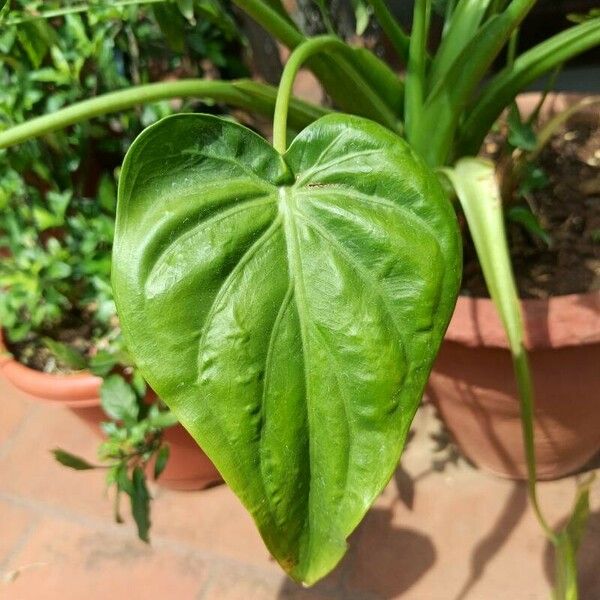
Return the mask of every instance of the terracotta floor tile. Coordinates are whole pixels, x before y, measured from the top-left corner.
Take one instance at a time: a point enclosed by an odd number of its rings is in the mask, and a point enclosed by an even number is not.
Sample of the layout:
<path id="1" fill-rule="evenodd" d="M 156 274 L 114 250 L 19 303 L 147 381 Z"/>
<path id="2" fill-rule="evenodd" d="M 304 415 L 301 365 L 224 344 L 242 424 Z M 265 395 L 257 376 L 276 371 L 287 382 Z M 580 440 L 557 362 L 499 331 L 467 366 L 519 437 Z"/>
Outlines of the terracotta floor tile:
<path id="1" fill-rule="evenodd" d="M 104 471 L 76 471 L 60 466 L 51 454 L 51 450 L 57 446 L 91 460 L 95 459 L 98 439 L 89 429 L 66 409 L 40 406 L 27 420 L 19 432 L 18 438 L 13 441 L 8 455 L 0 455 L 0 493 L 4 493 L 38 502 L 44 502 L 59 510 L 71 510 L 100 519 L 111 520 L 111 504 L 104 494 Z"/>
<path id="2" fill-rule="evenodd" d="M 9 503 L 0 501 L 0 565 L 4 563 L 13 551 L 16 550 L 28 530 L 35 521 L 36 517 L 32 512 Z"/>
<path id="3" fill-rule="evenodd" d="M 195 600 L 206 583 L 208 571 L 204 562 L 193 555 L 163 547 L 150 547 L 132 538 L 86 528 L 60 520 L 47 519 L 43 521 L 28 543 L 7 565 L 0 587 L 0 596 L 5 600 L 122 600 L 128 599 L 163 600 L 168 597 L 180 600 Z"/>
<path id="4" fill-rule="evenodd" d="M 239 560 L 275 571 L 279 570 L 262 541 L 251 518 L 228 487 L 223 485 L 201 492 L 174 492 L 158 489 L 155 493 L 155 511 L 153 526 L 155 534 L 174 540 L 180 540 L 199 549 Z"/>
<path id="5" fill-rule="evenodd" d="M 0 586 L 1 600 L 117 600 L 167 598 L 202 600 L 543 600 L 549 596 L 550 551 L 527 504 L 524 486 L 487 476 L 462 463 L 448 464 L 443 472 L 432 471 L 434 443 L 429 436 L 436 423 L 425 410 L 416 419 L 418 433 L 405 454 L 402 467 L 350 541 L 350 552 L 337 570 L 316 588 L 305 590 L 285 578 L 264 547 L 252 521 L 230 490 L 223 486 L 199 493 L 170 492 L 156 488 L 153 506 L 153 545 L 150 549 L 137 541 L 131 521 L 121 527 L 112 524 L 111 502 L 103 496 L 103 473 L 70 471 L 56 464 L 48 451 L 58 445 L 92 459 L 95 455 L 98 439 L 68 411 L 38 407 L 21 421 L 16 407 L 18 433 L 0 456 L 0 556 L 9 557 L 3 568 L 19 576 Z M 592 516 L 581 554 L 582 600 L 600 599 L 600 483 L 596 483 L 592 495 Z M 540 485 L 541 501 L 552 523 L 560 523 L 573 501 L 574 478 Z M 28 523 L 32 511 L 36 520 L 26 538 L 20 538 Z"/>
<path id="6" fill-rule="evenodd" d="M 23 422 L 25 418 L 34 407 L 32 402 L 28 400 L 18 392 L 10 387 L 0 379 L 0 452 L 4 443 L 7 442 Z"/>
<path id="7" fill-rule="evenodd" d="M 413 503 L 412 509 L 400 500 L 397 483 L 393 480 L 352 539 L 348 560 L 346 588 L 379 598 L 401 598 L 405 600 L 482 600 L 547 599 L 551 593 L 547 563 L 548 545 L 528 504 L 525 484 L 495 478 L 479 472 L 462 462 L 456 467 L 450 464 L 443 473 L 432 472 L 423 457 L 424 442 L 417 440 L 407 452 L 404 466 L 411 474 Z M 596 486 L 592 495 L 593 512 L 581 559 L 582 598 L 600 599 L 600 581 L 597 570 L 600 559 L 600 544 L 593 534 L 600 529 L 600 488 Z M 570 508 L 574 495 L 574 480 L 565 479 L 540 485 L 540 496 L 550 522 L 557 523 Z"/>
<path id="8" fill-rule="evenodd" d="M 327 591 L 321 583 L 310 589 L 304 589 L 282 575 L 274 577 L 260 574 L 250 569 L 228 567 L 227 569 L 218 569 L 200 600 L 342 600 L 353 600 L 348 597 L 340 596 L 340 592 L 335 590 Z"/>
<path id="9" fill-rule="evenodd" d="M 224 557 L 232 558 L 244 563 L 261 567 L 277 574 L 281 573 L 279 566 L 270 556 L 251 518 L 234 494 L 224 484 L 200 493 L 173 492 L 160 489 L 156 490 L 153 529 L 155 534 L 173 540 L 181 540 L 199 549 Z M 336 569 L 327 579 L 330 585 L 341 580 L 340 570 Z"/>

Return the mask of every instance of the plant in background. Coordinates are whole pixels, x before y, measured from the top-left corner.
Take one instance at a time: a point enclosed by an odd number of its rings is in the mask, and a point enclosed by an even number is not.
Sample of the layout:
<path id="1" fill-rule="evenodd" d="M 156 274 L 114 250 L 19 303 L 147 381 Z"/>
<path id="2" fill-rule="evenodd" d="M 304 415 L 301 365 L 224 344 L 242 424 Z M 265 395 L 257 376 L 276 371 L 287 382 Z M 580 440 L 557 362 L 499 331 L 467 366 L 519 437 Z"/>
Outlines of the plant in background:
<path id="1" fill-rule="evenodd" d="M 132 516 L 136 524 L 139 538 L 145 542 L 149 541 L 151 497 L 146 483 L 149 470 L 154 479 L 158 479 L 166 467 L 169 457 L 169 446 L 163 440 L 163 430 L 177 424 L 177 418 L 160 403 L 147 403 L 147 385 L 136 371 L 130 384 L 121 375 L 113 374 L 106 378 L 101 389 L 101 405 L 109 420 L 100 425 L 107 438 L 101 443 L 98 450 L 98 458 L 103 464 L 95 465 L 62 449 L 52 450 L 56 460 L 65 466 L 77 470 L 106 469 L 106 483 L 108 488 L 113 488 L 115 522 L 123 523 L 120 506 L 122 493 L 129 497 Z"/>
<path id="2" fill-rule="evenodd" d="M 115 185 L 112 178 L 108 176 L 102 180 L 97 199 L 72 198 L 70 192 L 61 193 L 48 191 L 44 201 L 26 195 L 26 189 L 17 178 L 21 189 L 13 191 L 0 214 L 0 246 L 6 253 L 0 264 L 0 321 L 8 341 L 22 362 L 47 371 L 90 368 L 103 375 L 124 357 L 110 284 L 110 255 L 114 230 Z M 112 365 L 107 365 L 108 356 L 112 357 Z"/>
<path id="3" fill-rule="evenodd" d="M 492 163 L 475 157 L 494 123 L 524 87 L 600 41 L 600 18 L 593 16 L 517 56 L 515 34 L 536 0 L 461 0 L 435 3 L 444 13 L 443 38 L 434 55 L 427 50 L 433 2 L 416 0 L 411 35 L 406 34 L 381 0 L 369 0 L 370 7 L 407 69 L 401 78 L 367 49 L 350 47 L 335 36 L 305 38 L 278 0 L 238 0 L 234 1 L 292 52 L 278 91 L 248 82 L 181 81 L 144 87 L 87 101 L 0 133 L 0 146 L 15 144 L 101 114 L 163 97 L 196 95 L 265 114 L 274 111 L 274 147 L 245 128 L 211 116 L 185 115 L 164 120 L 145 131 L 130 149 L 121 178 L 116 232 L 114 286 L 126 338 L 142 372 L 207 452 L 252 514 L 275 559 L 295 578 L 311 584 L 333 568 L 345 551 L 347 538 L 389 478 L 397 462 L 458 291 L 460 246 L 448 199 L 455 192 L 466 217 L 489 291 L 502 318 L 511 347 L 520 396 L 531 502 L 541 524 L 557 551 L 556 597 L 577 597 L 575 556 L 588 511 L 589 480 L 581 484 L 571 519 L 559 533 L 548 526 L 538 506 L 533 435 L 533 392 L 515 286 L 506 243 L 501 192 Z M 326 110 L 289 100 L 295 73 L 306 61 L 340 109 L 379 123 L 347 115 L 322 116 Z M 490 66 L 507 47 L 507 67 L 488 78 Z M 311 123 L 288 147 L 287 116 L 293 129 Z M 449 192 L 444 199 L 438 177 Z"/>
<path id="4" fill-rule="evenodd" d="M 45 371 L 90 369 L 96 374 L 105 375 L 117 364 L 130 362 L 123 348 L 110 285 L 110 266 L 116 202 L 115 169 L 133 138 L 146 126 L 174 110 L 166 101 L 146 105 L 144 109 L 102 118 L 27 144 L 0 152 L 0 315 L 0 321 L 8 344 L 21 362 Z M 236 77 L 246 72 L 239 60 L 241 40 L 224 5 L 213 0 L 193 3 L 136 5 L 131 2 L 65 6 L 58 2 L 28 2 L 12 1 L 10 17 L 0 32 L 0 130 L 38 114 L 50 113 L 79 99 L 177 74 L 196 76 L 210 73 Z"/>

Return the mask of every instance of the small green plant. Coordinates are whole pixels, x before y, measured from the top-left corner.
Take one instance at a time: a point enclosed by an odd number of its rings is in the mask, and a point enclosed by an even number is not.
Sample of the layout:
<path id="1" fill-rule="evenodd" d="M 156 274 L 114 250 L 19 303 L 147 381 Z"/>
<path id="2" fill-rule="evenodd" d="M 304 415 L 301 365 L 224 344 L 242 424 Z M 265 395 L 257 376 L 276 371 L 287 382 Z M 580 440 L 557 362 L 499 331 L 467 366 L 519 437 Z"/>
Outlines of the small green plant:
<path id="1" fill-rule="evenodd" d="M 518 56 L 516 32 L 536 0 L 459 0 L 434 3 L 445 19 L 441 43 L 433 54 L 428 47 L 433 1 L 416 0 L 410 36 L 403 30 L 382 0 L 367 2 L 406 68 L 400 77 L 367 49 L 348 45 L 336 36 L 306 38 L 278 0 L 234 0 L 237 5 L 292 51 L 278 90 L 248 81 L 233 82 L 188 80 L 141 87 L 95 98 L 0 133 L 0 147 L 18 143 L 93 117 L 160 98 L 191 95 L 274 116 L 273 146 L 239 125 L 205 115 L 181 115 L 149 127 L 131 147 L 120 179 L 115 251 L 114 285 L 124 332 L 142 372 L 204 448 L 252 514 L 271 552 L 289 574 L 310 585 L 330 571 L 345 552 L 347 539 L 390 476 L 396 464 L 458 292 L 460 245 L 450 207 L 455 195 L 467 220 L 491 297 L 501 315 L 510 344 L 519 392 L 532 507 L 557 553 L 556 598 L 577 598 L 575 557 L 588 508 L 589 481 L 581 485 L 570 522 L 562 531 L 553 531 L 539 509 L 533 433 L 534 396 L 516 290 L 506 242 L 502 192 L 492 163 L 476 157 L 486 135 L 520 90 L 600 42 L 600 18 L 593 15 Z M 330 110 L 291 100 L 292 84 L 300 65 L 308 64 L 339 109 L 353 115 L 326 115 Z M 512 112 L 510 142 L 523 151 L 534 146 L 531 130 Z M 506 50 L 506 67 L 496 74 L 489 73 L 493 63 Z"/>
<path id="2" fill-rule="evenodd" d="M 104 380 L 101 390 L 101 403 L 108 420 L 100 425 L 107 438 L 99 445 L 98 458 L 101 464 L 97 465 L 59 448 L 52 450 L 56 460 L 64 466 L 77 470 L 101 469 L 106 471 L 106 483 L 108 488 L 112 488 L 114 500 L 114 517 L 116 522 L 122 523 L 121 508 L 121 498 L 124 493 L 129 498 L 132 516 L 136 524 L 139 538 L 145 542 L 149 541 L 151 497 L 147 485 L 147 477 L 149 472 L 156 481 L 166 467 L 169 457 L 169 446 L 163 440 L 164 430 L 178 423 L 174 415 L 159 403 L 147 403 L 147 386 L 136 371 L 130 384 L 121 375 L 113 374 Z"/>

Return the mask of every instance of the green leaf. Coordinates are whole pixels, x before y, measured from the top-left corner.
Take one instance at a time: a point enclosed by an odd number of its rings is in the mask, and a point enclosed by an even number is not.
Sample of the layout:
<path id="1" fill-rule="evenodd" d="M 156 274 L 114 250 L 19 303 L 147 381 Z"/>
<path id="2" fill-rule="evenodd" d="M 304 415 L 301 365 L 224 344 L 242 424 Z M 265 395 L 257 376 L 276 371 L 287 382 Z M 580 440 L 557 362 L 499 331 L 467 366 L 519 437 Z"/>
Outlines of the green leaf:
<path id="1" fill-rule="evenodd" d="M 96 467 L 85 460 L 64 450 L 56 448 L 58 449 L 51 450 L 56 460 L 61 464 L 76 470 L 90 470 Z"/>
<path id="2" fill-rule="evenodd" d="M 470 154 L 477 153 L 486 135 L 503 110 L 512 102 L 516 95 L 534 81 L 570 59 L 600 43 L 600 18 L 596 18 L 567 29 L 539 44 L 516 58 L 512 66 L 498 73 L 485 87 L 473 106 L 465 112 L 466 118 L 460 129 L 460 136 L 457 144 L 460 152 Z"/>
<path id="3" fill-rule="evenodd" d="M 532 125 L 521 120 L 520 114 L 517 106 L 513 103 L 509 111 L 507 122 L 508 126 L 508 143 L 515 148 L 519 148 L 528 151 L 532 151 L 536 149 L 537 145 L 537 137 Z"/>
<path id="4" fill-rule="evenodd" d="M 157 22 L 169 46 L 176 52 L 182 53 L 185 48 L 184 26 L 185 22 L 177 6 L 169 3 L 160 3 L 153 6 L 153 12 Z"/>
<path id="5" fill-rule="evenodd" d="M 157 405 L 154 405 L 151 410 L 148 418 L 151 426 L 155 429 L 165 429 L 178 424 L 178 420 L 172 411 L 159 409 Z"/>
<path id="6" fill-rule="evenodd" d="M 194 16 L 194 0 L 176 0 L 179 10 L 184 17 L 191 23 L 195 23 Z"/>
<path id="7" fill-rule="evenodd" d="M 46 270 L 46 276 L 51 280 L 59 280 L 64 279 L 70 276 L 72 272 L 72 269 L 70 265 L 61 261 L 57 261 L 50 264 Z"/>
<path id="8" fill-rule="evenodd" d="M 352 0 L 352 4 L 354 9 L 355 14 L 356 26 L 356 34 L 359 36 L 363 35 L 369 24 L 371 16 L 371 10 L 366 0 Z"/>
<path id="9" fill-rule="evenodd" d="M 64 343 L 59 342 L 45 336 L 42 340 L 44 344 L 57 359 L 66 366 L 72 369 L 81 370 L 86 368 L 86 360 L 84 356 L 74 348 Z"/>
<path id="10" fill-rule="evenodd" d="M 126 424 L 132 424 L 136 422 L 139 412 L 139 407 L 135 393 L 128 383 L 119 375 L 112 375 L 103 382 L 101 389 L 101 404 L 104 411 L 108 416 L 116 420 L 121 420 Z"/>
<path id="11" fill-rule="evenodd" d="M 491 0 L 461 0 L 457 4 L 448 23 L 442 40 L 431 65 L 429 77 L 430 88 L 434 87 L 450 68 L 452 64 L 476 34 L 488 9 Z"/>
<path id="12" fill-rule="evenodd" d="M 435 176 L 399 137 L 371 121 L 345 115 L 326 116 L 303 130 L 282 157 L 265 140 L 240 125 L 206 115 L 181 115 L 167 118 L 146 130 L 130 148 L 121 173 L 112 277 L 126 343 L 146 379 L 208 455 L 253 516 L 271 553 L 294 578 L 310 584 L 327 574 L 345 554 L 347 538 L 389 480 L 395 468 L 456 299 L 461 271 L 460 241 L 455 216 Z"/>
<path id="13" fill-rule="evenodd" d="M 132 378 L 131 384 L 138 398 L 142 399 L 146 396 L 147 390 L 147 386 L 145 381 L 141 373 L 135 368 Z"/>
<path id="14" fill-rule="evenodd" d="M 404 83 L 390 67 L 369 50 L 365 48 L 353 48 L 351 54 L 348 54 L 348 58 L 354 67 L 377 93 L 389 108 L 393 110 L 398 117 L 402 116 L 404 108 Z"/>
<path id="15" fill-rule="evenodd" d="M 110 214 L 113 214 L 116 208 L 116 188 L 114 178 L 111 174 L 104 174 L 100 181 L 98 189 L 98 199 L 101 207 Z"/>
<path id="16" fill-rule="evenodd" d="M 106 377 L 119 363 L 119 355 L 106 350 L 101 350 L 89 360 L 89 368 L 93 374 L 102 377 Z"/>
<path id="17" fill-rule="evenodd" d="M 529 162 L 524 165 L 523 170 L 518 175 L 521 180 L 519 184 L 517 192 L 519 197 L 524 197 L 532 193 L 532 192 L 546 188 L 550 184 L 550 180 L 544 169 Z"/>
<path id="18" fill-rule="evenodd" d="M 45 20 L 40 19 L 21 23 L 17 29 L 17 36 L 21 45 L 25 51 L 35 69 L 39 68 L 51 46 L 55 38 L 55 33 Z"/>
<path id="19" fill-rule="evenodd" d="M 48 204 L 57 218 L 59 225 L 63 225 L 66 211 L 72 199 L 73 194 L 72 190 L 68 190 L 68 191 L 60 193 L 52 191 L 47 192 L 47 200 Z"/>
<path id="20" fill-rule="evenodd" d="M 117 471 L 115 475 L 115 480 L 119 490 L 126 493 L 131 497 L 134 493 L 134 485 L 132 479 L 130 479 L 128 475 L 127 464 L 124 462 L 120 462 L 118 466 Z"/>
<path id="21" fill-rule="evenodd" d="M 555 546 L 555 588 L 552 593 L 555 600 L 578 600 L 577 563 L 577 555 L 589 516 L 590 512 L 589 496 L 590 488 L 594 478 L 592 476 L 578 486 L 576 500 L 570 517 L 564 529 L 558 534 Z"/>
<path id="22" fill-rule="evenodd" d="M 133 471 L 132 480 L 132 487 L 130 496 L 131 504 L 131 512 L 137 526 L 138 536 L 141 540 L 147 543 L 149 542 L 150 516 L 150 500 L 151 498 L 146 485 L 146 478 L 142 467 L 136 466 Z"/>
<path id="23" fill-rule="evenodd" d="M 170 449 L 168 445 L 164 445 L 160 447 L 157 453 L 154 468 L 154 478 L 158 479 L 164 470 L 167 464 L 170 454 Z"/>
<path id="24" fill-rule="evenodd" d="M 530 234 L 541 239 L 550 248 L 552 244 L 552 238 L 548 233 L 540 224 L 535 214 L 526 206 L 514 206 L 509 209 L 506 214 L 508 219 L 523 226 Z"/>

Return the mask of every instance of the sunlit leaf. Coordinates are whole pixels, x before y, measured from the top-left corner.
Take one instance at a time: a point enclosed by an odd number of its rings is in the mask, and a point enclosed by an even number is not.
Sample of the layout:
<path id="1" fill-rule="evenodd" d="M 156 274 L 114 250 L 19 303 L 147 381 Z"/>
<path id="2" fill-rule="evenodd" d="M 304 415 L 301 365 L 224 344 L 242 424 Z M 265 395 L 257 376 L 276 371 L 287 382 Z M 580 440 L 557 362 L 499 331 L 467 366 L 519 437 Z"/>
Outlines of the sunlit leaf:
<path id="1" fill-rule="evenodd" d="M 265 140 L 240 125 L 203 114 L 170 117 L 147 129 L 130 149 L 121 174 L 112 279 L 123 330 L 141 372 L 217 466 L 228 484 L 251 512 L 271 553 L 294 578 L 311 584 L 332 569 L 346 551 L 346 541 L 394 471 L 455 302 L 460 276 L 460 242 L 454 213 L 435 176 L 398 136 L 371 121 L 349 116 L 326 116 L 302 131 L 282 158 Z"/>

